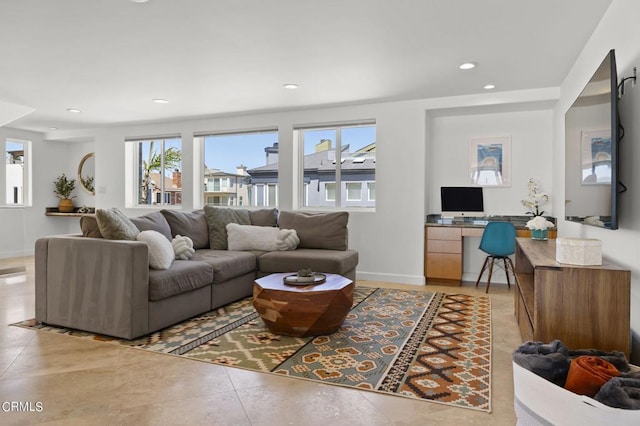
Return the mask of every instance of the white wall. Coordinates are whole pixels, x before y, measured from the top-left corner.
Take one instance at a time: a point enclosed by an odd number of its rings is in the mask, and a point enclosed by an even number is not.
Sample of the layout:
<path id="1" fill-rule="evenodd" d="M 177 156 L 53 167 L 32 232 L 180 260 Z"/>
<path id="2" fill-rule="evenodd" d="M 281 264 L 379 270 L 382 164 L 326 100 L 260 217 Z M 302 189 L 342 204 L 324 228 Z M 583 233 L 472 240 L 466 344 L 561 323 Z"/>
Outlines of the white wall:
<path id="1" fill-rule="evenodd" d="M 638 365 L 640 361 L 640 180 L 640 97 L 640 86 L 633 87 L 628 82 L 625 96 L 620 100 L 621 120 L 625 130 L 625 135 L 620 145 L 621 160 L 620 165 L 621 180 L 630 190 L 620 195 L 619 210 L 619 230 L 612 231 L 564 221 L 560 221 L 559 232 L 560 236 L 601 239 L 604 256 L 631 270 L 632 275 L 631 298 L 631 327 L 633 336 L 632 353 L 632 361 Z M 563 180 L 565 154 L 564 115 L 610 49 L 615 49 L 617 61 L 619 79 L 623 76 L 630 76 L 634 66 L 640 67 L 640 46 L 637 35 L 638 18 L 640 14 L 640 2 L 633 0 L 614 0 L 561 86 L 561 97 L 554 111 L 554 183 L 553 192 L 557 215 L 564 218 L 564 178 Z"/>
<path id="2" fill-rule="evenodd" d="M 431 213 L 440 213 L 440 186 L 469 186 L 469 141 L 473 138 L 500 136 L 511 136 L 511 187 L 483 187 L 485 210 L 486 215 L 524 215 L 526 211 L 520 201 L 528 196 L 527 182 L 530 177 L 538 180 L 543 191 L 550 193 L 552 186 L 552 110 L 544 110 L 440 117 L 434 117 L 432 121 L 433 143 L 430 159 L 431 171 L 429 177 L 429 204 Z M 545 208 L 546 214 L 552 215 L 552 207 L 549 203 Z"/>
<path id="3" fill-rule="evenodd" d="M 68 232 L 69 225 L 66 219 L 46 217 L 45 212 L 46 207 L 57 206 L 57 199 L 53 191 L 53 181 L 57 175 L 63 172 L 69 174 L 67 151 L 67 145 L 59 142 L 45 141 L 40 133 L 17 130 L 0 126 L 0 141 L 3 146 L 7 138 L 32 141 L 32 172 L 34 179 L 32 186 L 33 206 L 0 208 L 0 257 L 5 258 L 32 254 L 36 237 Z"/>

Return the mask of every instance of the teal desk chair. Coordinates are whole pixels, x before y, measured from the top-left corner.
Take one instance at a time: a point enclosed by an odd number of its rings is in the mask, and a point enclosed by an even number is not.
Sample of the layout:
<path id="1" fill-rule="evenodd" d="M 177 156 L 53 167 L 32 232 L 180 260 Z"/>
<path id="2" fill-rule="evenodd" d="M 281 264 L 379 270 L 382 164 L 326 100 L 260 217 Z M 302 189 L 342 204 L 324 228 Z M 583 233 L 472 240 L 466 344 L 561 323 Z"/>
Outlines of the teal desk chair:
<path id="1" fill-rule="evenodd" d="M 515 272 L 513 264 L 509 256 L 515 253 L 515 246 L 516 230 L 513 224 L 509 222 L 489 222 L 486 226 L 483 232 L 479 248 L 487 254 L 486 258 L 475 286 L 477 287 L 488 264 L 489 270 L 487 282 L 486 293 L 488 293 L 495 261 L 502 259 L 503 262 L 509 288 L 510 288 L 510 283 L 509 268 L 515 277 Z"/>

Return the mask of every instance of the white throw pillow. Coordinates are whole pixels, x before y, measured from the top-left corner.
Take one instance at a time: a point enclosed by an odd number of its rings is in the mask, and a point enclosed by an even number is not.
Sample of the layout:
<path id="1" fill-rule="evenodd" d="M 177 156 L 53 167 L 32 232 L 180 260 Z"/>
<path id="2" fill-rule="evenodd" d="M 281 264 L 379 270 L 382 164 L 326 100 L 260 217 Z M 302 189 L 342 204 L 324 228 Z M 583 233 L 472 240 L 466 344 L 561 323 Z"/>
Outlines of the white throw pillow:
<path id="1" fill-rule="evenodd" d="M 272 227 L 248 225 L 241 225 L 234 223 L 230 223 L 226 225 L 228 240 L 228 250 L 256 250 L 267 251 L 294 250 L 299 243 L 299 239 L 295 230 L 285 229 L 280 229 L 276 227 Z"/>
<path id="2" fill-rule="evenodd" d="M 166 237 L 157 231 L 147 230 L 139 233 L 136 238 L 139 241 L 144 241 L 148 246 L 149 250 L 149 266 L 154 269 L 168 269 L 171 265 L 175 256 L 172 244 Z"/>

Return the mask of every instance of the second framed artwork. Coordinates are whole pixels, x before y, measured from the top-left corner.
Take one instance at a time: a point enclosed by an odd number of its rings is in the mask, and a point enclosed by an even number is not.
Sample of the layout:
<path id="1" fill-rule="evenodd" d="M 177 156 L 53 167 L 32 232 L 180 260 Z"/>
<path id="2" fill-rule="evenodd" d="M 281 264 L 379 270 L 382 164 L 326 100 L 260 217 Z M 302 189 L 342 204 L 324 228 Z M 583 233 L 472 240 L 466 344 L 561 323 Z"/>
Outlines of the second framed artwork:
<path id="1" fill-rule="evenodd" d="M 510 136 L 502 136 L 498 137 L 472 138 L 469 145 L 469 160 L 470 166 L 469 170 L 470 180 L 470 184 L 480 186 L 511 186 L 511 140 Z"/>

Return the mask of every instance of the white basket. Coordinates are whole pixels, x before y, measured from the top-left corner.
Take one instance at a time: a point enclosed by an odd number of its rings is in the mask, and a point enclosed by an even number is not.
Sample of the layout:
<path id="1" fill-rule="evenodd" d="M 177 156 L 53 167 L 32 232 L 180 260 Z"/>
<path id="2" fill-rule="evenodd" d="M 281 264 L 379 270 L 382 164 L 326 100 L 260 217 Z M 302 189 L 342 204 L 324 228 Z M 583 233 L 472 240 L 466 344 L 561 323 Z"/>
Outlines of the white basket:
<path id="1" fill-rule="evenodd" d="M 594 239 L 560 238 L 556 239 L 556 261 L 561 263 L 585 266 L 592 265 L 602 265 L 602 244 L 600 240 Z"/>
<path id="2" fill-rule="evenodd" d="M 517 425 L 560 425 L 564 426 L 605 425 L 640 425 L 640 410 L 632 410 L 620 409 L 607 406 L 591 398 L 568 391 L 524 368 L 513 362 L 514 392 L 515 401 L 514 402 L 517 419 Z"/>

